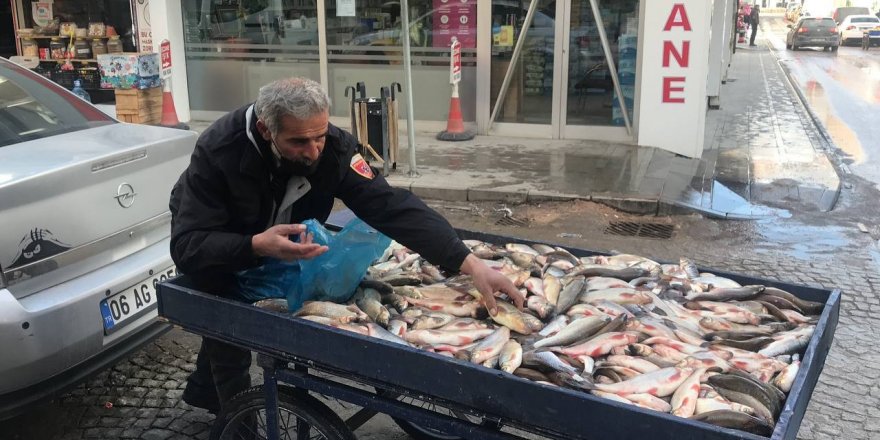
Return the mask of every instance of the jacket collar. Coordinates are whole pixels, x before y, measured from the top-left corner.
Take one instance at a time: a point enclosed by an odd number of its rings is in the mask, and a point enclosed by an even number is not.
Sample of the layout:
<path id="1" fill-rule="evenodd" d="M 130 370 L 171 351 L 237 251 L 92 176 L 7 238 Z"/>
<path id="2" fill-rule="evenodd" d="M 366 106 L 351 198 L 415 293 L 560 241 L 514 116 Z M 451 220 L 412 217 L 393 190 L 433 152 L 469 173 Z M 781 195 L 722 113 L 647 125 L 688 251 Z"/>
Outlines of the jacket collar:
<path id="1" fill-rule="evenodd" d="M 263 139 L 256 128 L 256 123 L 257 119 L 254 112 L 254 106 L 252 103 L 245 111 L 244 120 L 245 132 L 251 148 L 246 148 L 242 155 L 240 167 L 241 172 L 258 178 L 266 176 L 271 164 L 271 151 L 269 147 L 269 143 Z"/>

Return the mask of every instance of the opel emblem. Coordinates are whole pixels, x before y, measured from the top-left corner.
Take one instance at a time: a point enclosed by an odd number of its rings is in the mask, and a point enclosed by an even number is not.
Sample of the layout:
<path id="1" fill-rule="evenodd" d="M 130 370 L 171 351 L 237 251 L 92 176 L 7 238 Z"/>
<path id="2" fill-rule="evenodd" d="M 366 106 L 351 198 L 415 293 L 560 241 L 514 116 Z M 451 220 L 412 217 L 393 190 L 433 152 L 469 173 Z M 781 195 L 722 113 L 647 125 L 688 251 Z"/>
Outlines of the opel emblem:
<path id="1" fill-rule="evenodd" d="M 128 208 L 132 206 L 134 202 L 134 198 L 137 194 L 131 185 L 127 183 L 123 183 L 119 185 L 117 190 L 117 194 L 115 198 L 119 205 L 124 208 Z"/>

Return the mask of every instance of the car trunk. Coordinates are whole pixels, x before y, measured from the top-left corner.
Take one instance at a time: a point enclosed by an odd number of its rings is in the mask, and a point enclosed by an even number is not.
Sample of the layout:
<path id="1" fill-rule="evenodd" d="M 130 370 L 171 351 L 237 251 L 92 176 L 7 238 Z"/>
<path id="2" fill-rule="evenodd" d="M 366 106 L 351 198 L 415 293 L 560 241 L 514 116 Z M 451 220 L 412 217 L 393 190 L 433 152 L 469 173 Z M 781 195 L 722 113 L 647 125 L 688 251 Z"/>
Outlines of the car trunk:
<path id="1" fill-rule="evenodd" d="M 194 143 L 195 132 L 124 124 L 112 124 L 0 148 L 0 156 L 9 175 L 0 174 L 0 210 L 3 214 L 3 227 L 0 236 L 0 263 L 10 291 L 19 298 L 73 278 L 132 254 L 167 236 L 169 228 L 168 200 L 171 188 L 186 165 Z M 41 276 L 52 272 L 55 276 Z"/>

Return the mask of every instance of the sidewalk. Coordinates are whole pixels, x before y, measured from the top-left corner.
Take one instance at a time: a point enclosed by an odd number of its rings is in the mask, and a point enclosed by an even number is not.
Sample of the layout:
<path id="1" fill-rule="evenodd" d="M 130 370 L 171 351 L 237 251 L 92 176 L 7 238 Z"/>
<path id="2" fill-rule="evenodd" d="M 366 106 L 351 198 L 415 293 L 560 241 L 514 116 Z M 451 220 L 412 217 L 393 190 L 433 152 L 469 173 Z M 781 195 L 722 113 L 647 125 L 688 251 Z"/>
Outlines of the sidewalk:
<path id="1" fill-rule="evenodd" d="M 726 83 L 722 88 L 720 110 L 710 110 L 707 116 L 706 145 L 701 159 L 688 159 L 659 149 L 595 141 L 510 138 L 495 136 L 478 136 L 471 141 L 453 143 L 435 140 L 434 133 L 419 133 L 416 137 L 418 178 L 407 177 L 409 154 L 406 145 L 401 145 L 399 168 L 387 178 L 392 185 L 408 188 L 421 197 L 458 201 L 495 200 L 516 203 L 529 201 L 579 199 L 601 202 L 622 210 L 647 214 L 660 214 L 692 210 L 714 217 L 745 219 L 790 215 L 790 210 L 831 210 L 840 191 L 840 180 L 824 152 L 823 141 L 770 50 L 762 43 L 756 48 L 738 47 Z M 205 127 L 206 123 L 193 122 L 194 130 Z M 401 133 L 401 142 L 406 143 L 406 133 Z"/>

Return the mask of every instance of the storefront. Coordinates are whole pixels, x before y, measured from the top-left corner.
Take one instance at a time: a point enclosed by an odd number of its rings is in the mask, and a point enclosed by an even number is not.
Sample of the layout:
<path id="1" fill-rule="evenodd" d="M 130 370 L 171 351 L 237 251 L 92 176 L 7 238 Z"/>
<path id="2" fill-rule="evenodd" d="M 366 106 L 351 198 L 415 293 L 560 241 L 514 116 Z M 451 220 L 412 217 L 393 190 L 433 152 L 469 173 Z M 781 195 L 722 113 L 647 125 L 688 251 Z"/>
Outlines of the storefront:
<path id="1" fill-rule="evenodd" d="M 732 17 L 727 17 L 735 0 L 409 0 L 409 11 L 415 128 L 438 132 L 445 127 L 451 89 L 449 85 L 449 44 L 454 35 L 462 44 L 462 78 L 459 86 L 464 120 L 479 134 L 570 139 L 596 139 L 658 147 L 693 157 L 701 155 L 707 98 L 718 91 L 729 58 Z M 378 96 L 380 87 L 403 81 L 400 1 L 381 0 L 109 0 L 55 0 L 54 11 L 87 28 L 92 21 L 112 22 L 131 51 L 168 39 L 172 48 L 172 89 L 179 119 L 211 120 L 256 98 L 259 87 L 280 77 L 307 76 L 326 85 L 333 102 L 332 121 L 348 126 L 348 87 L 364 81 L 369 96 Z M 24 0 L 15 0 L 21 22 L 33 21 Z M 408 110 L 401 100 L 400 115 L 404 126 Z"/>
<path id="2" fill-rule="evenodd" d="M 100 89 L 100 75 L 96 61 L 97 54 L 112 52 L 137 52 L 139 48 L 134 17 L 136 0 L 54 0 L 40 1 L 12 0 L 13 25 L 16 30 L 16 54 L 34 60 L 27 65 L 68 89 L 72 88 L 74 79 L 79 79 L 83 87 L 91 94 L 93 102 L 113 102 L 113 90 Z"/>

